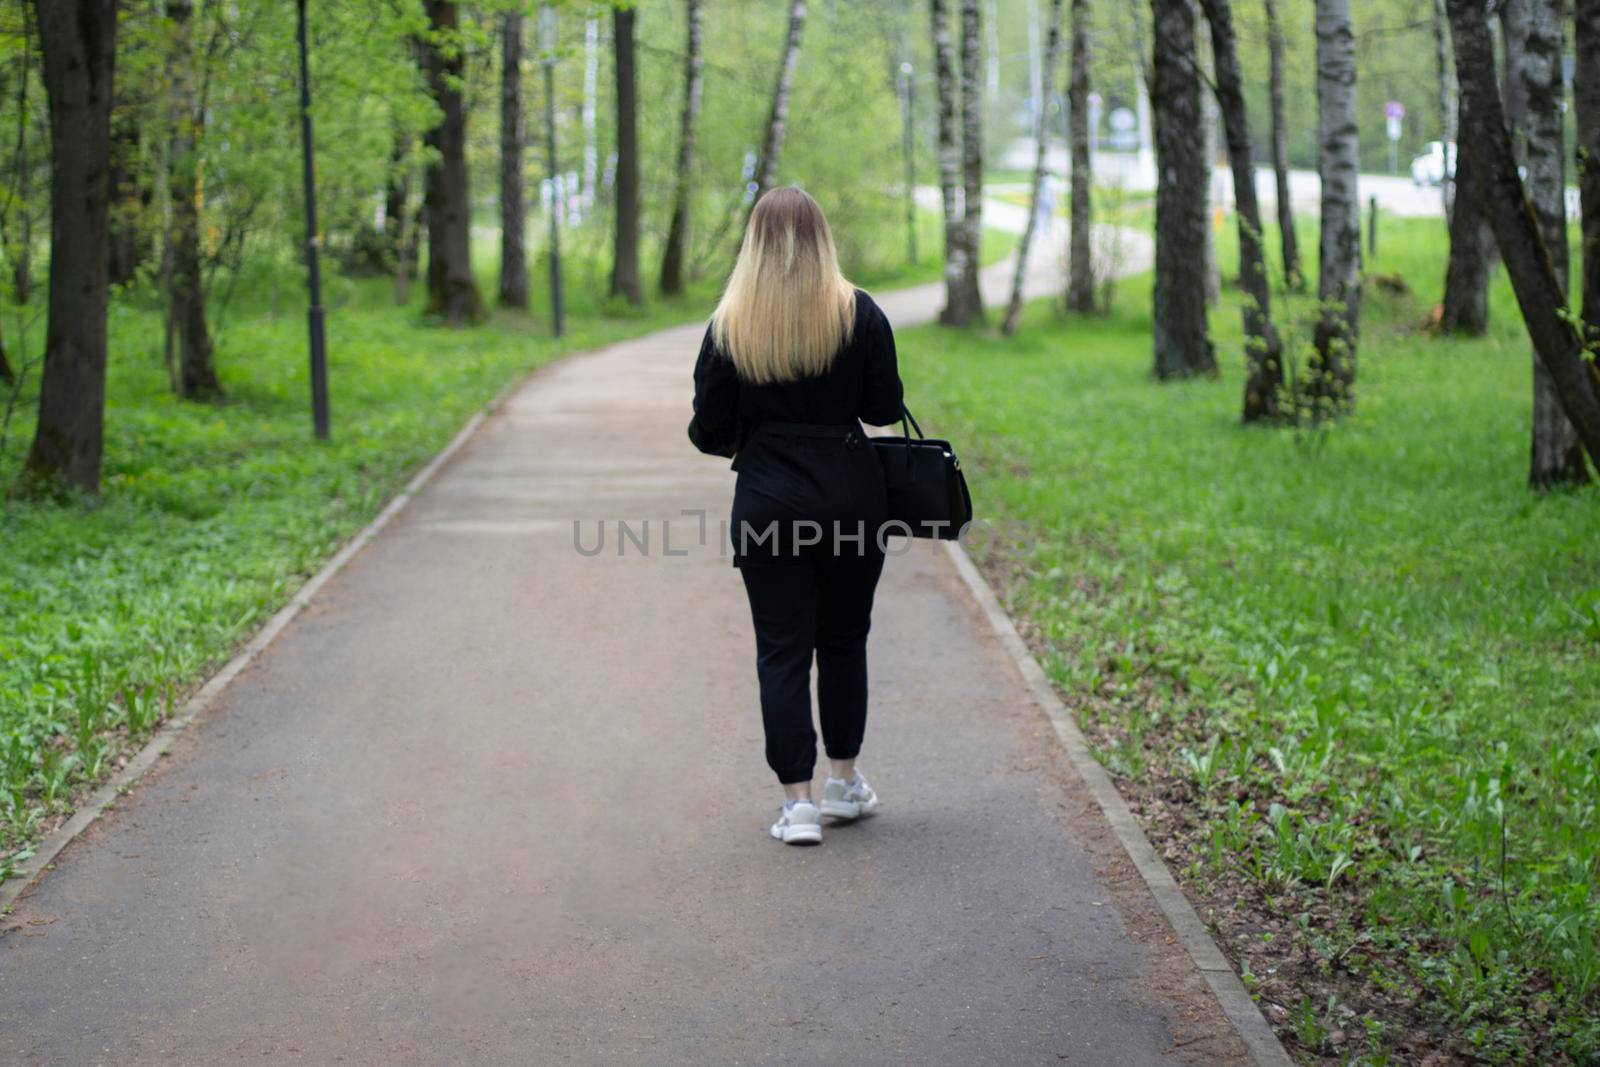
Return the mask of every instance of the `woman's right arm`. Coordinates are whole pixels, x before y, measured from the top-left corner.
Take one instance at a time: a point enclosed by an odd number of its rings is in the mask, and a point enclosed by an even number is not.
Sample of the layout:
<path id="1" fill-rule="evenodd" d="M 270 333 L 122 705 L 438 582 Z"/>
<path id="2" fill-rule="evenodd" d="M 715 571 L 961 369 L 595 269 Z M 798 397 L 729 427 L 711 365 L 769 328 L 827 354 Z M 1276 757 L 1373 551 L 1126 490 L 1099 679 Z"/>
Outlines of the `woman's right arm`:
<path id="1" fill-rule="evenodd" d="M 716 349 L 711 329 L 708 325 L 694 371 L 695 393 L 693 403 L 694 413 L 689 426 L 689 439 L 699 450 L 707 454 L 732 457 L 738 444 L 739 382 L 732 361 Z"/>

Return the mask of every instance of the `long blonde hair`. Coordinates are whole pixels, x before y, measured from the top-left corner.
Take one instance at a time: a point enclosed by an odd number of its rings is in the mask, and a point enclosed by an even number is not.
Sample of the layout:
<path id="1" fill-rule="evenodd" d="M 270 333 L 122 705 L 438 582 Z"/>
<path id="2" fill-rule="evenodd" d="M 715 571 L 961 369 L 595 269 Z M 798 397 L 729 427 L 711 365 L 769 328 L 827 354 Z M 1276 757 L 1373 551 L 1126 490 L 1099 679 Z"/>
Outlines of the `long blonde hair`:
<path id="1" fill-rule="evenodd" d="M 732 360 L 741 379 L 760 384 L 789 381 L 826 372 L 853 330 L 855 314 L 855 289 L 840 273 L 833 237 L 821 208 L 810 195 L 795 187 L 778 187 L 767 192 L 753 208 L 737 261 L 712 320 L 714 341 Z"/>

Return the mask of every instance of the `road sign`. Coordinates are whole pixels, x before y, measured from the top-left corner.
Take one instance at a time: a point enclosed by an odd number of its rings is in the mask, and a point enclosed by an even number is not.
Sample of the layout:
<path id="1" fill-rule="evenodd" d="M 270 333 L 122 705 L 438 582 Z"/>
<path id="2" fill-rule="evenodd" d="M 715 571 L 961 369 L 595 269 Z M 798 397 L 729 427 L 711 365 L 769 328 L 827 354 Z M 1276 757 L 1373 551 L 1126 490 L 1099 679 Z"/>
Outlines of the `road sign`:
<path id="1" fill-rule="evenodd" d="M 1385 113 L 1387 118 L 1393 121 L 1398 121 L 1404 118 L 1405 110 L 1402 102 L 1390 100 L 1385 104 Z"/>

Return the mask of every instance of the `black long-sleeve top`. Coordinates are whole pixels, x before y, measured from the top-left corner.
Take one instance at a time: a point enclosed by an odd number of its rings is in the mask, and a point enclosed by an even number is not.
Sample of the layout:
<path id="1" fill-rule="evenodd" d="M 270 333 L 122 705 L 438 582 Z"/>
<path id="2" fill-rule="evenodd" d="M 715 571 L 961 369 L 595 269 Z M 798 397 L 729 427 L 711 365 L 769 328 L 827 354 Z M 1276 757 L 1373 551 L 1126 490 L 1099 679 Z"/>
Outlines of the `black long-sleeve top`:
<path id="1" fill-rule="evenodd" d="M 826 373 L 786 382 L 759 384 L 740 381 L 732 360 L 718 348 L 708 327 L 694 370 L 695 395 L 690 437 L 702 452 L 734 457 L 734 469 L 738 472 L 730 531 L 736 565 L 797 559 L 792 530 L 794 521 L 807 520 L 824 525 L 822 545 L 802 551 L 831 551 L 833 525 L 838 524 L 849 537 L 861 523 L 867 531 L 868 549 L 887 512 L 882 470 L 859 430 L 860 422 L 883 426 L 901 419 L 903 396 L 892 330 L 884 314 L 868 294 L 857 289 L 854 328 Z M 797 424 L 838 428 L 837 435 L 808 435 L 783 428 Z M 753 547 L 748 544 L 773 522 L 779 524 L 776 542 Z M 742 544 L 740 532 L 745 527 L 754 531 Z"/>

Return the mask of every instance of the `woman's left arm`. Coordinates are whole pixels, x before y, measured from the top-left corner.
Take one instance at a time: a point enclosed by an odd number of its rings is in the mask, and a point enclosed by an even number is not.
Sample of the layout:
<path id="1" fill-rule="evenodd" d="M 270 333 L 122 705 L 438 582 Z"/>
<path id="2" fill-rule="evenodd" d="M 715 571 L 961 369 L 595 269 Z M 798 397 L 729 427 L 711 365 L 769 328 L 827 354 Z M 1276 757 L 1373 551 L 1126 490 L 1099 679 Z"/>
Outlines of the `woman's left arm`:
<path id="1" fill-rule="evenodd" d="M 731 458 L 735 453 L 738 443 L 739 381 L 732 361 L 717 350 L 709 325 L 694 370 L 695 393 L 693 403 L 694 412 L 688 431 L 691 442 L 703 453 Z"/>
<path id="2" fill-rule="evenodd" d="M 892 328 L 882 310 L 874 302 L 865 310 L 863 326 L 868 334 L 862 340 L 865 345 L 865 373 L 859 418 L 870 426 L 885 426 L 901 420 L 903 409 L 903 386 L 898 372 L 896 348 Z"/>

